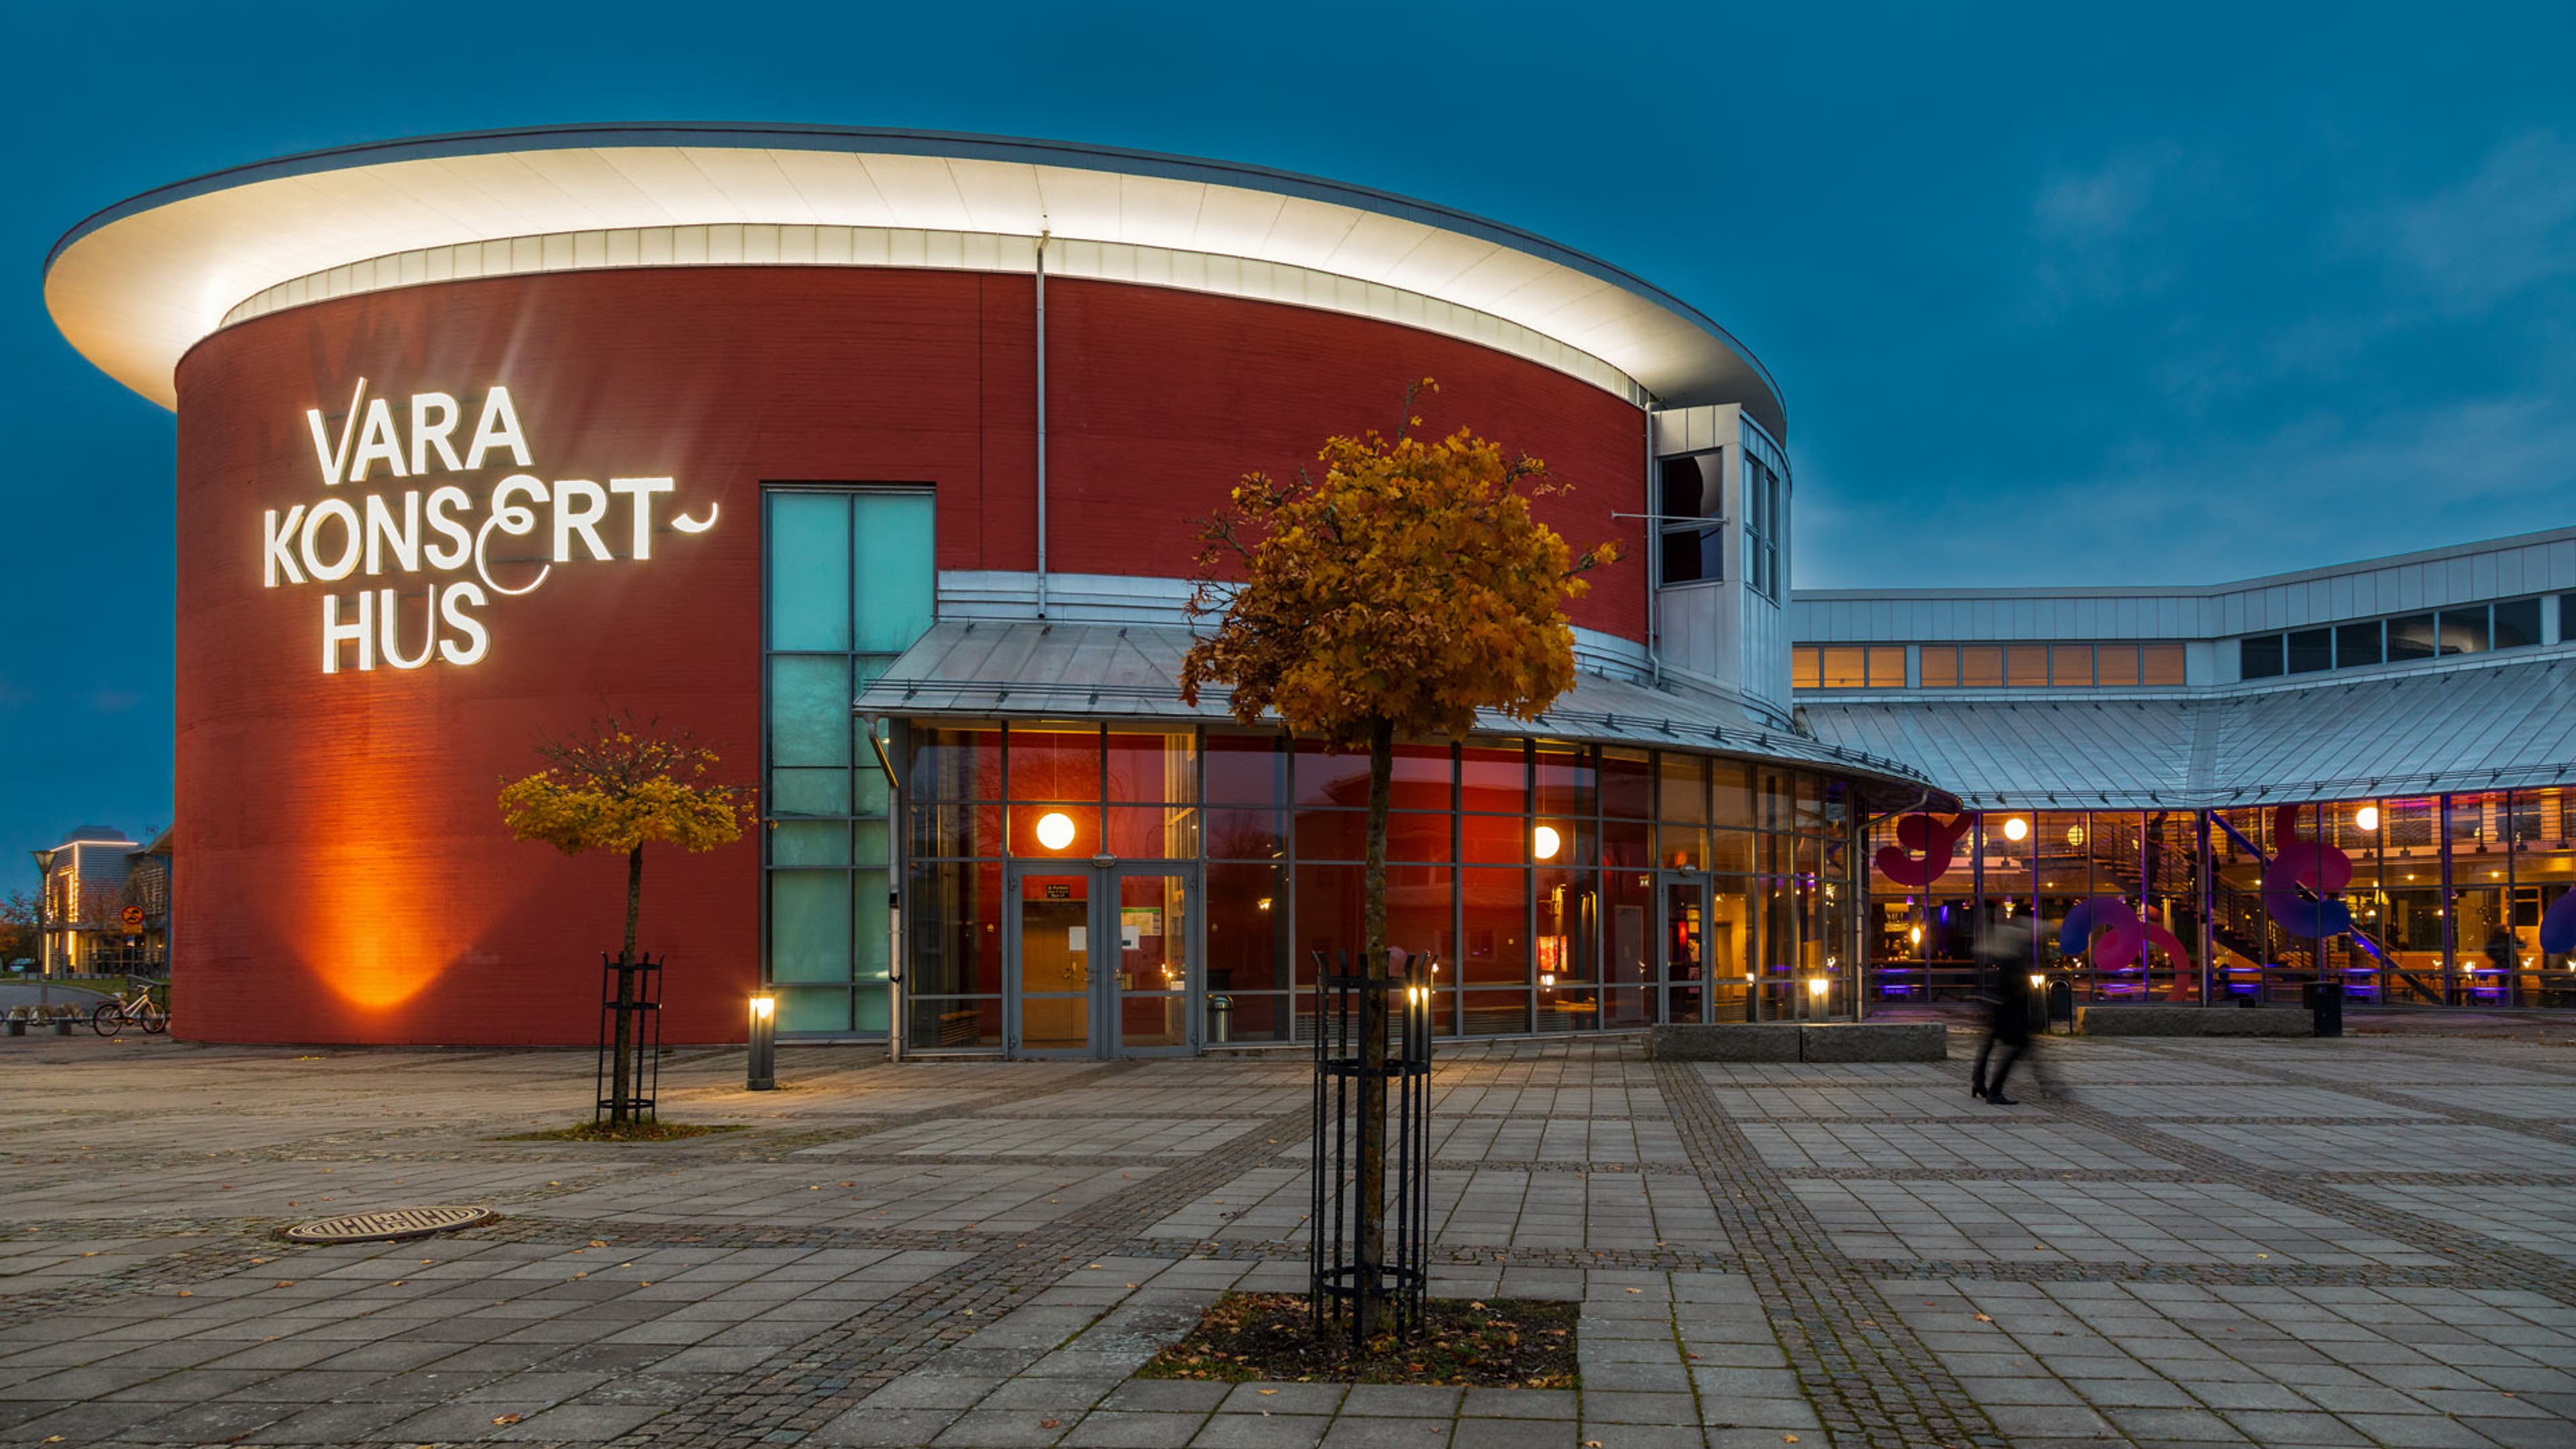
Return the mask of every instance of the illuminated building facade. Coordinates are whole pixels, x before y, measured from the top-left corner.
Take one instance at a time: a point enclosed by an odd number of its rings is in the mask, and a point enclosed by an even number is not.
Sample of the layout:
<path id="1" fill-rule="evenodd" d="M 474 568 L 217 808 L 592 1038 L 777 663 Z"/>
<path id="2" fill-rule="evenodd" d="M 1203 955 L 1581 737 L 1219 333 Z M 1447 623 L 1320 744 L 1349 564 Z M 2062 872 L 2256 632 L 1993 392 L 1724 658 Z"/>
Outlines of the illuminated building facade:
<path id="1" fill-rule="evenodd" d="M 1977 921 L 2011 914 L 2038 921 L 2032 968 L 2069 980 L 2079 1000 L 2293 999 L 2308 980 L 2341 981 L 2350 1000 L 2419 1006 L 2576 1007 L 2576 528 L 2199 588 L 1810 591 L 1793 604 L 1793 674 L 1804 722 L 1821 739 L 1905 758 L 1956 792 L 1968 811 L 1873 826 L 1866 997 L 1878 1002 L 1971 994 Z"/>
<path id="2" fill-rule="evenodd" d="M 1534 727 L 1492 718 L 1467 741 L 1410 743 L 1398 768 L 1393 907 L 1398 942 L 1437 954 L 1444 1029 L 1467 1036 L 1850 1011 L 1863 921 L 1855 861 L 1872 817 L 1952 801 L 1917 767 L 1799 733 L 1789 692 L 1791 488 L 1780 394 L 1753 356 L 1694 308 L 1615 268 L 1512 228 L 1390 195 L 1247 167 L 1061 144 L 905 132 L 710 126 L 489 133 L 339 150 L 237 169 L 140 196 L 75 227 L 48 259 L 46 300 L 63 333 L 106 373 L 178 414 L 176 1032 L 203 1040 L 588 1042 L 596 1028 L 599 949 L 615 939 L 623 864 L 510 841 L 493 798 L 540 742 L 616 708 L 695 734 L 762 791 L 759 839 L 697 858 L 647 852 L 643 935 L 668 957 L 666 1040 L 740 1040 L 745 995 L 771 985 L 790 1037 L 893 1037 L 904 1050 L 1119 1057 L 1293 1038 L 1316 954 L 1358 950 L 1358 764 L 1178 701 L 1195 524 L 1245 471 L 1293 469 L 1328 435 L 1389 423 L 1409 379 L 1439 379 L 1419 412 L 1541 457 L 1570 489 L 1535 504 L 1570 539 L 1625 546 L 1571 610 L 1581 683 Z"/>

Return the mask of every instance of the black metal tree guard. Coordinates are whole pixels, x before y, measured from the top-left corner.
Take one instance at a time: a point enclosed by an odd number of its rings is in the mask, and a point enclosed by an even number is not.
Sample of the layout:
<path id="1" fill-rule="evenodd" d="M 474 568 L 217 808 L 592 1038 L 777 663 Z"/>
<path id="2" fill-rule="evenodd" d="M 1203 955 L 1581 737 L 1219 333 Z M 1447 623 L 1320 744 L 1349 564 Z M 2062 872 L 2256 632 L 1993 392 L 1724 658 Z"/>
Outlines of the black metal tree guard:
<path id="1" fill-rule="evenodd" d="M 597 1057 L 595 1122 L 615 1120 L 620 1115 L 635 1121 L 655 1121 L 658 1082 L 659 1006 L 664 962 L 646 953 L 633 962 L 603 954 L 602 997 Z M 628 1061 L 626 1096 L 621 1104 L 616 1088 L 618 1044 L 623 1037 Z"/>
<path id="2" fill-rule="evenodd" d="M 1433 998 L 1432 957 L 1393 952 L 1394 968 L 1382 979 L 1353 972 L 1346 953 L 1336 968 L 1317 950 L 1312 1198 L 1310 1216 L 1310 1301 L 1316 1335 L 1346 1320 L 1355 1347 L 1363 1343 L 1372 1314 L 1362 1305 L 1364 1297 L 1382 1308 L 1379 1325 L 1408 1338 L 1421 1326 L 1427 1287 L 1429 1112 Z M 1364 1263 L 1362 1170 L 1369 1132 L 1388 1133 L 1393 1137 L 1384 1154 L 1389 1177 L 1381 1262 Z M 1373 1033 L 1386 1045 L 1383 1061 L 1373 1069 L 1386 1088 L 1386 1117 L 1371 1125 L 1361 1110 L 1365 1080 L 1372 1072 L 1365 1047 Z"/>

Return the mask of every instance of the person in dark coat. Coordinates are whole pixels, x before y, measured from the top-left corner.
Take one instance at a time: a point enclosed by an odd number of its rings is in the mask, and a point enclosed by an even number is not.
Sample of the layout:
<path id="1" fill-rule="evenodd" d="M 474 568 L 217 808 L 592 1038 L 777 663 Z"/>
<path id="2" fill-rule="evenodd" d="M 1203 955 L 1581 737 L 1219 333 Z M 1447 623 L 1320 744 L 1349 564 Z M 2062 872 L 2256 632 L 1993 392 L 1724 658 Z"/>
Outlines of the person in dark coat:
<path id="1" fill-rule="evenodd" d="M 1972 1077 L 1972 1095 L 1995 1105 L 2016 1105 L 2004 1090 L 2005 1080 L 2030 1045 L 2031 989 L 2029 981 L 2032 935 L 2024 922 L 2007 921 L 1990 928 L 1977 950 L 1981 971 L 1993 972 L 1994 991 L 1987 999 L 1990 1009 L 1988 1034 L 1978 1054 Z M 1999 1043 L 2006 1049 L 1990 1076 L 1988 1065 Z"/>

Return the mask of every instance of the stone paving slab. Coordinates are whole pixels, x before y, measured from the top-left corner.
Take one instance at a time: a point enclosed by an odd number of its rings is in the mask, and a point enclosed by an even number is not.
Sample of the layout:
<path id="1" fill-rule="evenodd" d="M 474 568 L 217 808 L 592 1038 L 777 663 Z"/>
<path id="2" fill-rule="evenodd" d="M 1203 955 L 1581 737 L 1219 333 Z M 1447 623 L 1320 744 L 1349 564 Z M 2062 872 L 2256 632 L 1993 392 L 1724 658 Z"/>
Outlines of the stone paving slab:
<path id="1" fill-rule="evenodd" d="M 0 1082 L 19 1117 L 0 1152 L 0 1442 L 120 1445 L 523 1442 L 619 1449 L 690 1445 L 1458 1446 L 1467 1449 L 1778 1445 L 2576 1444 L 2576 1052 L 2549 1045 L 2416 1037 L 2313 1042 L 2043 1042 L 2057 1095 L 1998 1110 L 1966 1097 L 1964 1063 L 1647 1063 L 1633 1039 L 1446 1047 L 1434 1082 L 1433 1285 L 1444 1296 L 1542 1296 L 1580 1303 L 1582 1391 L 1156 1382 L 1130 1376 L 1223 1291 L 1303 1285 L 1305 1063 L 1295 1056 L 1123 1064 L 888 1063 L 863 1049 L 787 1049 L 778 1094 L 743 1093 L 738 1052 L 675 1051 L 662 1067 L 670 1115 L 749 1129 L 647 1148 L 495 1140 L 570 1117 L 589 1088 L 588 1052 L 269 1051 L 34 1038 L 0 1044 Z M 502 1219 L 421 1243 L 289 1248 L 274 1232 L 306 1213 L 489 1198 Z"/>

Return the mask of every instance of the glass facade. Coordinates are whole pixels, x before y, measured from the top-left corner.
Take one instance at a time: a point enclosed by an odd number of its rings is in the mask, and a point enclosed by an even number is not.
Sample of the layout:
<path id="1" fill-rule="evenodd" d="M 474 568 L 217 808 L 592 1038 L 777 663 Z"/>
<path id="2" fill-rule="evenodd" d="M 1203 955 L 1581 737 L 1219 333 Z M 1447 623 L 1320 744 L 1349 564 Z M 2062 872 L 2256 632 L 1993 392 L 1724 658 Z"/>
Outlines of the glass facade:
<path id="1" fill-rule="evenodd" d="M 1269 733 L 1084 723 L 915 721 L 906 731 L 907 1048 L 1108 1055 L 1308 1039 L 1316 959 L 1357 961 L 1362 948 L 1367 759 Z M 1849 1012 L 1856 906 L 1850 865 L 1860 803 L 1843 780 L 1692 753 L 1504 739 L 1401 745 L 1394 764 L 1388 850 L 1388 925 L 1393 944 L 1437 956 L 1437 1029 L 1461 1037 L 1640 1027 L 1663 1021 L 1797 1019 Z"/>
<path id="2" fill-rule="evenodd" d="M 1868 990 L 1880 1000 L 1970 997 L 1976 992 L 1973 950 L 1981 922 L 2020 917 L 2037 925 L 2032 968 L 2070 981 L 2077 1001 L 2298 1001 L 2300 986 L 2320 978 L 2344 982 L 2349 1000 L 2367 1003 L 2507 1007 L 2576 1006 L 2576 956 L 2541 951 L 2541 916 L 2576 883 L 2576 789 L 2556 787 L 2199 811 L 1990 811 L 1958 818 L 1959 841 L 1947 866 L 1918 887 L 1871 868 Z M 1874 824 L 1868 852 L 1897 845 L 1896 821 Z M 2066 919 L 2087 901 L 2092 928 L 2067 941 Z"/>
<path id="3" fill-rule="evenodd" d="M 888 780 L 876 749 L 852 714 L 855 696 L 928 628 L 933 611 L 932 497 L 926 489 L 773 488 L 764 495 L 766 549 L 764 722 L 764 979 L 776 989 L 782 1033 L 883 1035 L 889 1028 Z"/>

